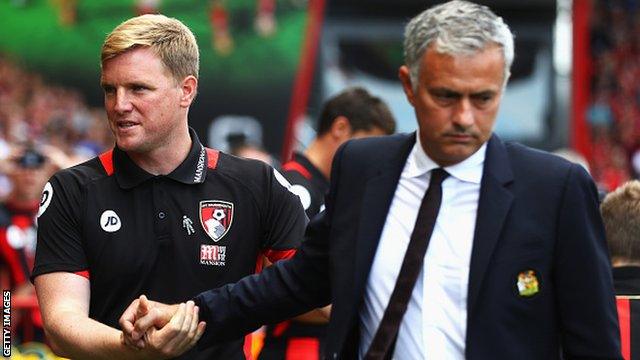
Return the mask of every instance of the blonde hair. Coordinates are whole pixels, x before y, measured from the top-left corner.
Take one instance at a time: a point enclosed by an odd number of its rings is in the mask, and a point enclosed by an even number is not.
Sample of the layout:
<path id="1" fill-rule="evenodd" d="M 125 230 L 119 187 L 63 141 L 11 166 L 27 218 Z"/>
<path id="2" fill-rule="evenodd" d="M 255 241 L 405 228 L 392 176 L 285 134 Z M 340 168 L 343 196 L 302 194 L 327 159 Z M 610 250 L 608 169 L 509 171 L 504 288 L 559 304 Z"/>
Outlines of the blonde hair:
<path id="1" fill-rule="evenodd" d="M 629 261 L 640 261 L 640 181 L 636 180 L 632 180 L 627 182 L 605 197 L 600 207 L 605 228 L 607 240 L 610 252 L 612 258 L 628 260 Z"/>
<path id="2" fill-rule="evenodd" d="M 149 47 L 160 59 L 176 80 L 180 81 L 190 75 L 198 78 L 199 66 L 199 51 L 195 37 L 189 28 L 177 19 L 157 14 L 147 14 L 126 20 L 115 28 L 106 38 L 101 50 L 101 64 L 108 60 L 137 47 Z"/>

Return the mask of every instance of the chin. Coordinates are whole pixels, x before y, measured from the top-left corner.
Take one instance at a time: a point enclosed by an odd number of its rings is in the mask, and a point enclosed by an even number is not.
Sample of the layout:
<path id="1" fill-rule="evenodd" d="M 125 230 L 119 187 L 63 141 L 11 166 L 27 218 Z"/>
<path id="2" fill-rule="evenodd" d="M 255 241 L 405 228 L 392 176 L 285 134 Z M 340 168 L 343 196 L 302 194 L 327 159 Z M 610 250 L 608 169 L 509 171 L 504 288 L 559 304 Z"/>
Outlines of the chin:
<path id="1" fill-rule="evenodd" d="M 132 151 L 134 151 L 137 147 L 136 145 L 129 141 L 122 141 L 118 140 L 117 142 L 116 140 L 116 144 L 120 150 L 127 152 Z"/>

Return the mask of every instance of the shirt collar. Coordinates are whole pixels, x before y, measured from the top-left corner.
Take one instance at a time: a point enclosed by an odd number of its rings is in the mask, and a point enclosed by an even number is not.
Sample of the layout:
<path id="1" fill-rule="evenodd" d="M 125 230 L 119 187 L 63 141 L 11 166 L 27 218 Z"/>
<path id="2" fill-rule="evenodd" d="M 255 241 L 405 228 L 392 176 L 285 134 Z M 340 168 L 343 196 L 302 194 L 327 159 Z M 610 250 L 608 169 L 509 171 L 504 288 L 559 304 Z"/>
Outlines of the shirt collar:
<path id="1" fill-rule="evenodd" d="M 319 169 L 314 165 L 311 162 L 303 153 L 297 152 L 293 152 L 293 160 L 297 162 L 307 169 L 308 171 L 312 173 L 312 178 L 320 180 L 327 185 L 329 185 L 329 181 Z"/>
<path id="2" fill-rule="evenodd" d="M 191 148 L 186 158 L 179 166 L 166 176 L 166 177 L 185 184 L 195 184 L 204 182 L 206 177 L 208 160 L 206 150 L 199 140 L 194 130 L 189 127 L 189 132 L 192 142 Z M 128 189 L 132 188 L 156 176 L 147 172 L 135 164 L 127 154 L 116 146 L 113 153 L 113 157 L 116 180 L 121 188 Z"/>
<path id="3" fill-rule="evenodd" d="M 449 166 L 444 168 L 450 175 L 462 181 L 479 184 L 481 181 L 487 145 L 485 142 L 476 152 L 462 162 Z M 416 134 L 416 141 L 408 158 L 407 169 L 406 174 L 410 177 L 419 177 L 440 166 L 426 154 L 421 144 L 418 131 Z"/>

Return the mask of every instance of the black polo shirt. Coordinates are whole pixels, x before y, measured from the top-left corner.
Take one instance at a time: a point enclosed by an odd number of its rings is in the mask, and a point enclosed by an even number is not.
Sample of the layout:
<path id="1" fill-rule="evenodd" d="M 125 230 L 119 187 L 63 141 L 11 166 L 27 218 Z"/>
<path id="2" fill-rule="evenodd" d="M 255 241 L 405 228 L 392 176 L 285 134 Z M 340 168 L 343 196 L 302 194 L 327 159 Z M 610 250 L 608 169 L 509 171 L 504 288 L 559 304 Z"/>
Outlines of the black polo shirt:
<path id="1" fill-rule="evenodd" d="M 118 319 L 129 304 L 143 293 L 151 299 L 166 303 L 184 302 L 203 291 L 234 282 L 254 272 L 260 255 L 265 254 L 273 261 L 292 256 L 303 236 L 306 218 L 298 198 L 287 190 L 288 183 L 274 169 L 259 161 L 242 159 L 205 148 L 191 130 L 192 147 L 188 156 L 172 173 L 162 176 L 151 175 L 139 167 L 122 151 L 117 148 L 80 165 L 60 171 L 52 177 L 45 187 L 39 213 L 38 241 L 33 276 L 60 271 L 77 273 L 89 278 L 91 286 L 90 317 L 118 329 Z M 181 358 L 242 358 L 242 339 L 197 353 L 193 350 Z"/>
<path id="2" fill-rule="evenodd" d="M 295 152 L 291 160 L 283 164 L 282 168 L 284 177 L 291 183 L 290 191 L 299 196 L 308 217 L 311 218 L 324 209 L 324 197 L 329 188 L 329 181 L 303 154 Z"/>

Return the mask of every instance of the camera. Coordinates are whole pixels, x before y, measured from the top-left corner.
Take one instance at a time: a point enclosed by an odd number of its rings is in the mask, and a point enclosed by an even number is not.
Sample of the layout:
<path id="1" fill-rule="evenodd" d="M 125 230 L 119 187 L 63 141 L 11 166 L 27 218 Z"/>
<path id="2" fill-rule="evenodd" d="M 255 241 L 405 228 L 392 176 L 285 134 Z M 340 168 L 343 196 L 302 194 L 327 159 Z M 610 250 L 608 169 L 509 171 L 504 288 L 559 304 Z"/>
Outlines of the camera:
<path id="1" fill-rule="evenodd" d="M 42 166 L 46 161 L 46 157 L 34 148 L 27 148 L 22 154 L 15 159 L 16 164 L 24 168 L 38 168 Z"/>

